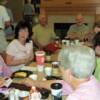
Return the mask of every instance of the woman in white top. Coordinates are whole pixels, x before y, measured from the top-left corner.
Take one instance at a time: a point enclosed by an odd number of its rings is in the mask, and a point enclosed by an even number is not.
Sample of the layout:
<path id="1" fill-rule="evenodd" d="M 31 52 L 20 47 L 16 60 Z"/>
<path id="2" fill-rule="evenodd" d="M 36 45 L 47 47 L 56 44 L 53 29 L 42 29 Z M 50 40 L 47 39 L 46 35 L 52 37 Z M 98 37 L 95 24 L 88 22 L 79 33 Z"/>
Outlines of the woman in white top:
<path id="1" fill-rule="evenodd" d="M 24 21 L 20 21 L 16 27 L 15 30 L 15 38 L 8 46 L 6 52 L 7 56 L 6 57 L 6 61 L 9 66 L 12 66 L 12 69 L 15 69 L 11 71 L 15 71 L 20 69 L 20 66 L 17 65 L 21 65 L 22 67 L 22 63 L 24 65 L 30 62 L 33 58 L 33 44 L 31 40 L 30 39 L 30 38 L 32 34 L 31 30 L 29 26 L 29 24 Z"/>

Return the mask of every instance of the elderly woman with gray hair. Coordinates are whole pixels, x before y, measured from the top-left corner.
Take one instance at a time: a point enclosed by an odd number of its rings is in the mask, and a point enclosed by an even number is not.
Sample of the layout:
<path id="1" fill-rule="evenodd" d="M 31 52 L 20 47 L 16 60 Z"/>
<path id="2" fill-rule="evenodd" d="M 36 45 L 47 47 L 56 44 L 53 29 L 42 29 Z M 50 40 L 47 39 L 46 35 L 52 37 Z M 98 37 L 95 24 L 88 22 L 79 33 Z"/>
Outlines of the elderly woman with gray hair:
<path id="1" fill-rule="evenodd" d="M 69 83 L 73 89 L 73 92 L 69 94 L 68 98 L 66 99 L 69 100 L 99 100 L 100 90 L 99 92 L 100 87 L 100 83 L 96 80 L 94 76 L 92 76 L 93 70 L 94 72 L 95 64 L 95 53 L 91 48 L 84 46 L 74 46 L 66 48 L 62 50 L 61 51 L 59 57 L 59 59 L 61 63 L 61 67 L 63 78 L 63 80 L 67 83 Z"/>
<path id="2" fill-rule="evenodd" d="M 51 82 L 45 81 L 43 82 L 39 83 L 41 87 L 45 82 L 46 82 L 50 83 L 48 85 L 49 88 L 49 85 L 53 82 L 58 82 L 62 83 L 63 87 L 63 93 L 64 95 L 68 95 L 67 98 L 67 100 L 99 100 L 100 96 L 100 84 L 95 78 L 92 74 L 94 70 L 95 66 L 95 54 L 94 50 L 91 49 L 91 48 L 84 46 L 69 46 L 69 47 L 62 49 L 59 55 L 59 60 L 61 64 L 60 67 L 62 74 L 63 79 L 62 81 L 56 80 L 55 80 Z M 26 83 L 30 84 L 29 82 L 33 83 L 33 84 L 30 85 L 34 85 L 34 81 L 29 81 L 29 78 L 27 82 L 24 83 L 28 84 Z M 42 85 L 41 84 L 42 83 L 42 84 Z"/>

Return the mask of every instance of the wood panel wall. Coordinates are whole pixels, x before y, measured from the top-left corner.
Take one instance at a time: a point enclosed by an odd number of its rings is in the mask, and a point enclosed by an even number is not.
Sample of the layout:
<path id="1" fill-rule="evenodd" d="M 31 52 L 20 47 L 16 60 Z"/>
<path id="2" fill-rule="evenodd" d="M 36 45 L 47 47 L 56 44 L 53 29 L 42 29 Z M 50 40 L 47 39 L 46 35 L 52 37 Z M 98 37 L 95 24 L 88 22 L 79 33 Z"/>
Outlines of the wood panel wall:
<path id="1" fill-rule="evenodd" d="M 100 6 L 100 0 L 41 0 L 41 8 L 45 8 L 48 14 L 74 14 L 80 12 L 84 14 L 95 14 L 96 12 L 96 7 Z"/>
<path id="2" fill-rule="evenodd" d="M 96 13 L 96 7 L 100 7 L 100 0 L 41 0 L 41 2 L 40 9 L 45 8 L 46 10 L 49 15 L 61 15 L 59 14 L 64 15 L 71 14 L 75 14 L 79 12 L 83 13 L 84 14 L 90 14 L 88 15 L 92 14 L 95 15 Z M 10 2 L 8 3 L 9 9 L 10 7 L 13 12 L 14 17 L 15 21 L 19 21 L 22 17 L 23 5 L 23 1 L 25 0 L 7 0 Z M 100 19 L 100 14 L 97 14 L 96 17 L 97 21 L 98 20 Z"/>

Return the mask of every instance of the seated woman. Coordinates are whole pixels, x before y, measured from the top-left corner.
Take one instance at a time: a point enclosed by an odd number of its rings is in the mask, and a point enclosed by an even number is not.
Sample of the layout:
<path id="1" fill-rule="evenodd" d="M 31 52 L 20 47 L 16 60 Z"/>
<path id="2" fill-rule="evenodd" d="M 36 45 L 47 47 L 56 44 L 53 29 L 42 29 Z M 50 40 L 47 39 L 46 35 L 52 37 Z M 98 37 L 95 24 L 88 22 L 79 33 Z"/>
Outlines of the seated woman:
<path id="1" fill-rule="evenodd" d="M 94 36 L 93 41 L 95 52 L 97 57 L 96 58 L 96 66 L 95 73 L 94 74 L 97 79 L 100 80 L 100 32 L 99 32 Z"/>
<path id="2" fill-rule="evenodd" d="M 33 44 L 30 38 L 32 34 L 31 28 L 30 28 L 29 24 L 24 21 L 20 21 L 17 25 L 15 29 L 15 38 L 8 46 L 6 52 L 6 59 L 7 65 L 11 66 L 11 69 L 13 72 L 19 70 L 20 68 L 21 67 L 26 64 L 30 62 L 33 58 Z M 20 67 L 19 65 L 21 65 Z"/>

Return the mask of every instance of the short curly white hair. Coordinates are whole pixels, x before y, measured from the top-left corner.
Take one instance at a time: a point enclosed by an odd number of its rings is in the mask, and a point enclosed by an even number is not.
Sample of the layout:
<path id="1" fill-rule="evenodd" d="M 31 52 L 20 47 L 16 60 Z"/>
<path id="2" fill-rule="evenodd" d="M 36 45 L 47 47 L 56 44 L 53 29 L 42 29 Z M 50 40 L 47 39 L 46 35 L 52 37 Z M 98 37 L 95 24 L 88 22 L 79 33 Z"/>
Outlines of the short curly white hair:
<path id="1" fill-rule="evenodd" d="M 59 54 L 58 59 L 59 60 L 61 65 L 60 66 L 66 69 L 70 68 L 71 70 L 72 75 L 76 77 L 77 78 L 86 78 L 91 76 L 94 70 L 95 66 L 95 53 L 93 49 L 86 46 L 82 46 L 82 45 L 80 46 L 70 46 L 63 49 L 61 51 Z"/>

